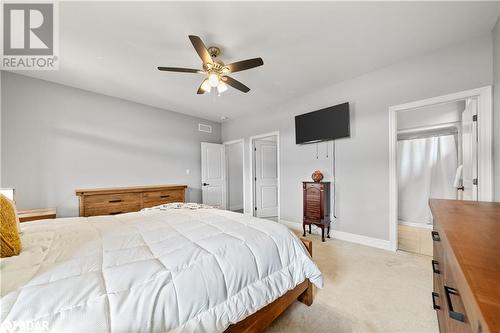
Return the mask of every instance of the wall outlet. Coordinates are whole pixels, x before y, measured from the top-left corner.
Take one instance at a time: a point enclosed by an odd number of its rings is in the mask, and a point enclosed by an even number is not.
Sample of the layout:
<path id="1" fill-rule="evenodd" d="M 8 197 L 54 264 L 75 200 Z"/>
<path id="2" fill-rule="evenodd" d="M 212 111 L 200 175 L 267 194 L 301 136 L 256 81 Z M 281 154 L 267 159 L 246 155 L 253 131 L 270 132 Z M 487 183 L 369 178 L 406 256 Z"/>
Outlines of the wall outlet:
<path id="1" fill-rule="evenodd" d="M 190 169 L 186 169 L 186 175 L 189 175 L 190 173 Z"/>

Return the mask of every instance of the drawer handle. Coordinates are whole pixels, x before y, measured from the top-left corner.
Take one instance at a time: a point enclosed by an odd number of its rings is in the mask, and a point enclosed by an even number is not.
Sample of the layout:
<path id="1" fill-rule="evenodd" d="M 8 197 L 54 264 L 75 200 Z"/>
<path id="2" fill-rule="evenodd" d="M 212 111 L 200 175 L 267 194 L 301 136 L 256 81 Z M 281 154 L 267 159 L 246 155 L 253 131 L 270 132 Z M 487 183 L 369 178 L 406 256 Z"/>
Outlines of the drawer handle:
<path id="1" fill-rule="evenodd" d="M 116 203 L 124 201 L 120 199 L 116 199 L 114 200 L 109 200 L 109 203 Z"/>
<path id="2" fill-rule="evenodd" d="M 457 289 L 446 286 L 444 286 L 445 293 L 448 306 L 448 311 L 449 317 L 453 319 L 461 322 L 465 322 L 465 315 L 459 312 L 454 311 L 452 303 L 450 294 L 456 295 L 459 296 L 458 290 Z"/>
<path id="3" fill-rule="evenodd" d="M 440 241 L 440 237 L 438 232 L 437 231 L 433 231 L 431 232 L 432 240 L 435 241 Z"/>
<path id="4" fill-rule="evenodd" d="M 436 304 L 436 297 L 439 297 L 439 294 L 435 292 L 432 292 L 432 297 L 433 309 L 436 310 L 441 309 L 439 305 Z"/>
<path id="5" fill-rule="evenodd" d="M 121 210 L 120 212 L 115 212 L 109 213 L 109 215 L 113 215 L 122 214 Z"/>
<path id="6" fill-rule="evenodd" d="M 161 195 L 160 198 L 166 198 L 170 197 L 170 195 Z"/>
<path id="7" fill-rule="evenodd" d="M 439 274 L 440 274 L 440 271 L 438 267 L 439 267 L 438 265 L 438 261 L 436 260 L 432 260 L 432 268 L 434 273 Z"/>

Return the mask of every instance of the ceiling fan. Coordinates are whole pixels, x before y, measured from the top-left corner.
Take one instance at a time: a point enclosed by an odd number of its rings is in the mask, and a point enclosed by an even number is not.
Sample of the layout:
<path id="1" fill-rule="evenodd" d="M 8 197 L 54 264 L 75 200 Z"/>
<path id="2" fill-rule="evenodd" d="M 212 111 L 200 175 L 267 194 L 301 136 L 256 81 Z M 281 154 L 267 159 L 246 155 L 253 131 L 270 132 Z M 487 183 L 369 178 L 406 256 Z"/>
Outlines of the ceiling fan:
<path id="1" fill-rule="evenodd" d="M 221 53 L 220 49 L 216 47 L 211 47 L 207 48 L 199 36 L 189 35 L 190 40 L 203 63 L 200 70 L 196 69 L 171 67 L 157 67 L 161 71 L 165 71 L 189 73 L 198 73 L 206 76 L 204 80 L 198 88 L 197 94 L 203 94 L 211 91 L 212 88 L 216 88 L 219 94 L 226 91 L 228 85 L 242 92 L 246 93 L 251 90 L 245 85 L 229 76 L 228 74 L 249 69 L 263 65 L 263 60 L 260 58 L 256 58 L 240 61 L 226 65 L 218 58 Z"/>

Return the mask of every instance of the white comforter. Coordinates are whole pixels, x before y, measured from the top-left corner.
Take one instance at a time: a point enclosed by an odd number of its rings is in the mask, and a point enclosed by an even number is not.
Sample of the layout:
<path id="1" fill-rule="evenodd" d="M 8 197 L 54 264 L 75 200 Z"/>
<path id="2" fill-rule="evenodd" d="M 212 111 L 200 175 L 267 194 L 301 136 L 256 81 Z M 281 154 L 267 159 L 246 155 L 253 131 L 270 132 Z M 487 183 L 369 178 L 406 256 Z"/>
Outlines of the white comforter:
<path id="1" fill-rule="evenodd" d="M 23 224 L 23 251 L 18 257 L 1 259 L 1 329 L 5 331 L 47 330 L 64 332 L 81 331 L 140 332 L 153 331 L 220 332 L 271 302 L 308 278 L 318 287 L 322 286 L 321 273 L 308 255 L 300 240 L 284 226 L 274 222 L 216 209 L 176 209 L 167 211 L 155 210 L 112 216 L 84 218 L 65 218 L 52 221 L 41 221 Z"/>

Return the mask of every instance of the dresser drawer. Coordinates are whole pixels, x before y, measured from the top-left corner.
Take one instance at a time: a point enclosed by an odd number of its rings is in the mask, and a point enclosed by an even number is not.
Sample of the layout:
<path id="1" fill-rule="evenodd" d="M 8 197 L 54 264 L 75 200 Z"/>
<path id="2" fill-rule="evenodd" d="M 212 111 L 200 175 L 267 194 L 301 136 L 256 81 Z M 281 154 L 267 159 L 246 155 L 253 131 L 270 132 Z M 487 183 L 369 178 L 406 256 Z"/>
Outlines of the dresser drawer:
<path id="1" fill-rule="evenodd" d="M 127 193 L 123 194 L 107 194 L 87 196 L 85 199 L 86 208 L 93 208 L 101 206 L 126 205 L 138 204 L 140 207 L 141 199 L 140 193 Z"/>
<path id="2" fill-rule="evenodd" d="M 90 216 L 111 215 L 115 215 L 124 213 L 135 212 L 139 211 L 141 208 L 140 203 L 138 204 L 124 204 L 107 206 L 89 207 L 85 207 L 85 216 Z"/>
<path id="3" fill-rule="evenodd" d="M 165 191 L 161 191 L 147 192 L 143 193 L 143 207 L 150 207 L 163 204 L 175 202 L 184 202 L 184 190 L 167 190 Z"/>
<path id="4" fill-rule="evenodd" d="M 141 209 L 141 199 L 140 194 L 134 193 L 128 193 L 124 194 L 116 194 L 96 195 L 85 197 L 85 216 L 107 215 L 111 215 L 129 212 L 138 211 Z"/>
<path id="5" fill-rule="evenodd" d="M 444 298 L 443 291 L 444 291 L 442 282 L 441 275 L 434 273 L 433 276 L 433 286 L 432 299 L 433 307 L 437 314 L 438 323 L 440 332 L 447 332 L 446 324 L 447 326 L 447 321 L 446 317 L 447 313 L 446 302 Z"/>
<path id="6" fill-rule="evenodd" d="M 321 196 L 321 191 L 319 188 L 319 186 L 308 186 L 305 191 L 306 196 L 308 200 L 315 201 L 316 201 L 319 203 Z"/>
<path id="7" fill-rule="evenodd" d="M 456 273 L 451 252 L 449 255 L 444 257 L 445 263 L 444 272 L 443 291 L 444 299 L 446 302 L 446 307 L 447 313 L 444 314 L 447 316 L 447 332 L 460 333 L 473 332 L 469 316 L 467 314 L 463 299 L 461 289 L 457 283 L 455 274 Z"/>

